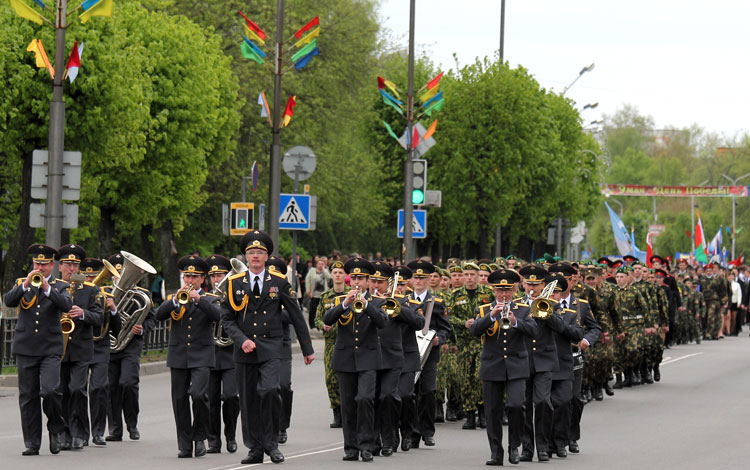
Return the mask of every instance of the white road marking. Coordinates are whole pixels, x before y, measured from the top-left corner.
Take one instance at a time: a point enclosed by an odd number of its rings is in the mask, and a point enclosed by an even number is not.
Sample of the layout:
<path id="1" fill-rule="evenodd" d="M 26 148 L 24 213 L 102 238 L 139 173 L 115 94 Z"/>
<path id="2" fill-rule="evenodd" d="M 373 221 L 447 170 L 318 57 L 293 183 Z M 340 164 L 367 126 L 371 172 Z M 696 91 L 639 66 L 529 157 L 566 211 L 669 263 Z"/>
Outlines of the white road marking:
<path id="1" fill-rule="evenodd" d="M 289 460 L 313 455 L 331 452 L 344 449 L 344 445 L 340 445 L 340 446 L 332 448 L 328 448 L 320 450 L 311 451 L 303 452 L 303 453 L 290 456 L 285 456 L 285 460 Z M 257 466 L 263 464 L 250 464 L 246 465 L 236 466 L 227 465 L 219 467 L 215 467 L 207 470 L 236 470 L 245 469 Z M 263 463 L 272 463 L 269 459 Z"/>
<path id="2" fill-rule="evenodd" d="M 687 358 L 696 356 L 704 354 L 703 352 L 696 352 L 698 353 L 694 353 L 672 359 L 673 358 L 666 358 L 668 359 L 662 361 L 661 365 L 664 365 L 673 363 Z"/>

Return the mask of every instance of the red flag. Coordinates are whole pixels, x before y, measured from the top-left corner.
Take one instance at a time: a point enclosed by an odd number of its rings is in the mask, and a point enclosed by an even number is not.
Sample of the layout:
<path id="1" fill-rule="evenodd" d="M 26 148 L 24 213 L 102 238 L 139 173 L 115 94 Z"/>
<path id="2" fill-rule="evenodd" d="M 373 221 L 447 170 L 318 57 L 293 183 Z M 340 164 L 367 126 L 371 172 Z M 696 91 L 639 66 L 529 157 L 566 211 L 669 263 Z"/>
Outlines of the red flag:
<path id="1" fill-rule="evenodd" d="M 287 127 L 292 117 L 294 112 L 294 108 L 296 105 L 296 96 L 290 96 L 287 102 L 283 115 L 283 121 L 280 127 Z"/>
<path id="2" fill-rule="evenodd" d="M 731 261 L 727 264 L 732 265 L 738 267 L 744 264 L 744 255 L 740 255 L 737 259 Z"/>
<path id="3" fill-rule="evenodd" d="M 266 34 L 258 25 L 251 20 L 242 12 L 238 10 L 238 13 L 246 20 L 248 27 L 252 30 L 259 36 L 261 40 L 265 40 Z"/>
<path id="4" fill-rule="evenodd" d="M 312 28 L 319 25 L 319 17 L 317 16 L 311 20 L 304 26 L 295 33 L 295 35 L 296 39 L 300 39 L 300 38 L 305 31 L 307 31 Z"/>
<path id="5" fill-rule="evenodd" d="M 653 232 L 649 232 L 646 239 L 647 247 L 646 260 L 649 268 L 653 268 L 651 260 L 651 258 L 653 255 L 653 251 L 652 244 L 651 240 Z"/>
<path id="6" fill-rule="evenodd" d="M 66 66 L 66 70 L 63 79 L 69 78 L 71 83 L 74 81 L 77 76 L 79 69 L 81 65 L 79 47 L 77 41 L 75 41 L 72 49 Z"/>
<path id="7" fill-rule="evenodd" d="M 419 133 L 417 128 L 416 125 L 413 129 L 412 146 L 413 149 L 416 149 L 419 143 L 419 139 L 420 139 Z"/>
<path id="8" fill-rule="evenodd" d="M 434 78 L 429 82 L 428 81 L 427 88 L 428 90 L 432 90 L 435 86 L 437 86 L 439 82 L 443 75 L 443 71 L 439 75 Z"/>
<path id="9" fill-rule="evenodd" d="M 384 78 L 380 76 L 377 76 L 377 81 L 379 90 L 380 89 L 382 89 L 386 87 Z"/>

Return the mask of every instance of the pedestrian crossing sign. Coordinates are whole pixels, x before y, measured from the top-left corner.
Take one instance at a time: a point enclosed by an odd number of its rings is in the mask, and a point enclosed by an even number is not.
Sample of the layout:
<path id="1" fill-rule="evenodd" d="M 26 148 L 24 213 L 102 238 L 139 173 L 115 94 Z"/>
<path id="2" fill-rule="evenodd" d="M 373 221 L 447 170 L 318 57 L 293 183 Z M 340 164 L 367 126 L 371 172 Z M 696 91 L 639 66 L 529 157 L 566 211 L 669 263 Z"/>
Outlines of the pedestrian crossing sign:
<path id="1" fill-rule="evenodd" d="M 420 210 L 414 209 L 412 215 L 412 238 L 416 239 L 419 238 L 426 238 L 427 234 L 427 215 L 426 210 Z M 404 237 L 404 210 L 402 209 L 398 210 L 397 224 L 397 235 L 400 239 Z"/>
<path id="2" fill-rule="evenodd" d="M 294 230 L 311 230 L 310 217 L 310 195 L 306 194 L 280 194 L 279 229 Z"/>

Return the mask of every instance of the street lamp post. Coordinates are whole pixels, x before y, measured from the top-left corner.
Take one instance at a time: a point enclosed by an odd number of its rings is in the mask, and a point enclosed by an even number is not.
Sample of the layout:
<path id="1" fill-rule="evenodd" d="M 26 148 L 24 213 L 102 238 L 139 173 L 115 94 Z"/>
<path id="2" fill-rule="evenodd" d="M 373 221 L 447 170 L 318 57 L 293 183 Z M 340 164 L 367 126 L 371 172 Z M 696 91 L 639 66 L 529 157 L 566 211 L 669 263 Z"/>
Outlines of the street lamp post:
<path id="1" fill-rule="evenodd" d="M 732 259 L 736 259 L 735 251 L 736 241 L 735 231 L 736 229 L 735 225 L 736 209 L 736 197 L 733 193 L 732 198 L 732 242 L 731 255 Z M 723 177 L 732 183 L 732 186 L 736 186 L 738 181 L 746 177 L 750 176 L 750 173 L 749 173 L 734 179 L 733 179 L 725 174 L 722 174 Z"/>
<path id="2" fill-rule="evenodd" d="M 592 71 L 594 69 L 595 65 L 596 64 L 592 63 L 590 65 L 583 67 L 576 78 L 565 88 L 563 90 L 561 94 L 564 95 L 576 82 L 584 73 Z"/>

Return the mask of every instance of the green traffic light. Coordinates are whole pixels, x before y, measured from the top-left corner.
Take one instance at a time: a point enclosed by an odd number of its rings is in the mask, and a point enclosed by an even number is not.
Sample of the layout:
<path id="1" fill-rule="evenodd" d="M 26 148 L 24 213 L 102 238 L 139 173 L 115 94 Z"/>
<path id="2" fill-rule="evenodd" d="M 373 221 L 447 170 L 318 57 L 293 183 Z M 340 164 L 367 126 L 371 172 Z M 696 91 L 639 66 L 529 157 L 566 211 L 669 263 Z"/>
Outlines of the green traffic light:
<path id="1" fill-rule="evenodd" d="M 412 204 L 418 205 L 423 203 L 425 198 L 424 193 L 421 189 L 414 189 L 412 193 Z"/>

